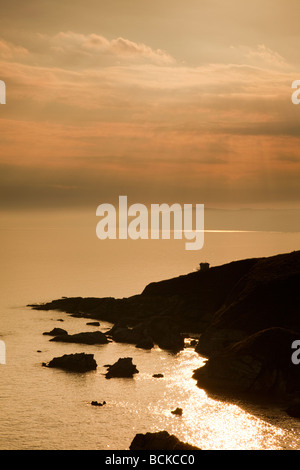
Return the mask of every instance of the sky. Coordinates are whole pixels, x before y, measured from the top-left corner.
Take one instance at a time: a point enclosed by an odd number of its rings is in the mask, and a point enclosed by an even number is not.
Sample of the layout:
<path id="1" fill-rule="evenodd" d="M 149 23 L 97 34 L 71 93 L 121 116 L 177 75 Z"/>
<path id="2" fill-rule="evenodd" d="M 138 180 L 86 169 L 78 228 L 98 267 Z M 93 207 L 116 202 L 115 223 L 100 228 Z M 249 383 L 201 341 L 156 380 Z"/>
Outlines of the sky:
<path id="1" fill-rule="evenodd" d="M 300 79 L 299 56 L 300 31 L 299 26 L 300 0 L 255 0 L 248 2 L 237 0 L 154 0 L 150 1 L 138 0 L 26 0 L 0 0 L 0 79 L 6 82 L 6 104 L 0 106 L 0 209 L 23 209 L 88 208 L 94 211 L 99 204 L 116 202 L 119 195 L 127 195 L 131 203 L 201 203 L 208 207 L 287 208 L 300 208 L 300 107 L 292 103 L 292 82 Z"/>

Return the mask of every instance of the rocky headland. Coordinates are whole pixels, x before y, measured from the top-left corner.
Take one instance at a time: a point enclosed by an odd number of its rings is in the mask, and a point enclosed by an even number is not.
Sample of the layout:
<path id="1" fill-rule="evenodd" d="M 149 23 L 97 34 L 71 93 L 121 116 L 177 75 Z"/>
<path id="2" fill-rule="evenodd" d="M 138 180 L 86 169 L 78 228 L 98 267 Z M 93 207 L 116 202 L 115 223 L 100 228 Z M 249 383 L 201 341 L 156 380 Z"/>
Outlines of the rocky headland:
<path id="1" fill-rule="evenodd" d="M 218 351 L 210 357 L 204 366 L 196 370 L 193 376 L 197 381 L 198 387 L 213 391 L 228 392 L 235 394 L 250 394 L 254 396 L 280 398 L 287 397 L 291 398 L 296 397 L 300 390 L 300 369 L 291 361 L 291 346 L 294 340 L 299 339 L 299 334 L 294 331 L 281 328 L 273 327 L 253 334 L 245 339 Z"/>
<path id="2" fill-rule="evenodd" d="M 241 260 L 180 276 L 167 280 L 149 284 L 141 294 L 122 299 L 108 298 L 64 298 L 31 307 L 40 310 L 59 310 L 75 316 L 97 321 L 101 320 L 113 323 L 113 328 L 105 334 L 109 340 L 133 344 L 150 350 L 155 344 L 164 349 L 176 352 L 184 348 L 184 337 L 188 334 L 200 336 L 195 347 L 196 352 L 208 359 L 205 365 L 193 373 L 199 387 L 216 390 L 242 392 L 260 395 L 290 397 L 300 396 L 300 367 L 291 362 L 292 342 L 300 338 L 300 250 L 289 253 L 263 258 L 256 258 Z M 70 335 L 59 335 L 52 340 L 71 341 Z"/>

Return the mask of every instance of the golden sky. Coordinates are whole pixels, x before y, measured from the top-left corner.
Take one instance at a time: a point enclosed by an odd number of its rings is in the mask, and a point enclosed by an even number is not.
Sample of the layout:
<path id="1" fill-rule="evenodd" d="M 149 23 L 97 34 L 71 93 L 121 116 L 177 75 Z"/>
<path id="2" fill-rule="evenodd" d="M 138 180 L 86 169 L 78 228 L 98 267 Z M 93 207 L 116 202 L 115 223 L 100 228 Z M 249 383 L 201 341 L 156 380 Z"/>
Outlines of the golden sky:
<path id="1" fill-rule="evenodd" d="M 7 90 L 6 105 L 0 105 L 0 199 L 2 208 L 67 207 L 90 207 L 93 211 L 100 203 L 113 201 L 124 193 L 135 203 L 160 202 L 201 203 L 211 206 L 224 206 L 300 207 L 300 106 L 291 104 L 292 82 L 300 78 L 299 55 L 300 31 L 300 0 L 254 0 L 250 2 L 238 0 L 154 0 L 150 1 L 138 0 L 0 0 L 0 79 L 5 81 Z"/>

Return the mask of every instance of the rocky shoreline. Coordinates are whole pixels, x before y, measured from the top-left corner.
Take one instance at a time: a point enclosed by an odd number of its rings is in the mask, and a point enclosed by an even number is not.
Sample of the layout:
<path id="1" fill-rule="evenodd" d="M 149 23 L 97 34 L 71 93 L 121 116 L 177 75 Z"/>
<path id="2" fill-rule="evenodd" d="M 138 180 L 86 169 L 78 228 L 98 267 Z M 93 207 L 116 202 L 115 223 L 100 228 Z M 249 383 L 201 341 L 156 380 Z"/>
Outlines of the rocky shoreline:
<path id="1" fill-rule="evenodd" d="M 106 333 L 80 333 L 76 335 L 61 334 L 54 337 L 52 341 L 81 342 L 87 344 L 104 343 L 110 341 L 129 343 L 149 350 L 156 345 L 163 349 L 176 353 L 184 348 L 186 332 L 200 337 L 195 346 L 195 351 L 208 359 L 205 365 L 193 373 L 198 386 L 204 389 L 232 393 L 248 393 L 252 396 L 265 396 L 272 400 L 277 397 L 292 401 L 300 400 L 300 367 L 291 362 L 291 343 L 300 338 L 300 251 L 269 257 L 241 260 L 148 285 L 141 294 L 122 299 L 108 298 L 60 298 L 49 303 L 30 305 L 35 310 L 58 310 L 77 317 L 83 317 L 93 321 L 109 321 L 115 325 Z"/>

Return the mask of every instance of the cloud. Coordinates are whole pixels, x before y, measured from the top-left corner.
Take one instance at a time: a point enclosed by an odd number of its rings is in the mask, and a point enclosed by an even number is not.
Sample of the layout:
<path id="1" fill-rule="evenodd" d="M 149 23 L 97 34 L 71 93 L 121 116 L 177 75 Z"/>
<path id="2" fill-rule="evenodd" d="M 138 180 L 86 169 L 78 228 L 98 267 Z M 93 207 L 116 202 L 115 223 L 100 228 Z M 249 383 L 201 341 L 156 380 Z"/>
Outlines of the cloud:
<path id="1" fill-rule="evenodd" d="M 264 199 L 270 193 L 272 198 L 283 197 L 282 192 L 299 199 L 299 185 L 294 184 L 299 176 L 299 163 L 290 158 L 276 158 L 280 151 L 293 157 L 299 147 L 299 109 L 291 104 L 291 84 L 295 77 L 277 54 L 265 47 L 239 50 L 239 61 L 243 55 L 244 62 L 218 63 L 195 66 L 179 63 L 164 51 L 120 37 L 112 39 L 96 34 L 81 34 L 68 31 L 52 35 L 41 34 L 35 48 L 22 48 L 6 41 L 0 42 L 0 62 L 2 78 L 7 82 L 7 104 L 1 117 L 1 162 L 12 165 L 11 170 L 3 169 L 3 200 L 16 201 L 19 197 L 33 204 L 35 200 L 69 204 L 91 203 L 96 200 L 98 192 L 110 194 L 111 189 L 116 193 L 131 188 L 137 194 L 177 195 L 176 191 L 189 197 L 203 195 L 211 201 Z M 282 175 L 286 176 L 286 187 L 280 179 Z M 16 183 L 17 168 L 21 179 Z"/>
<path id="2" fill-rule="evenodd" d="M 254 57 L 259 59 L 263 62 L 265 62 L 274 66 L 283 67 L 281 66 L 286 66 L 287 64 L 286 60 L 278 53 L 272 50 L 263 44 L 259 44 L 256 49 L 250 49 L 247 55 L 250 58 Z"/>
<path id="3" fill-rule="evenodd" d="M 5 39 L 0 39 L 0 59 L 5 60 L 18 60 L 29 57 L 29 51 L 25 48 L 21 46 L 18 46 L 4 40 Z"/>
<path id="4" fill-rule="evenodd" d="M 289 69 L 292 67 L 285 58 L 276 51 L 273 50 L 269 47 L 264 44 L 260 44 L 251 47 L 247 46 L 231 46 L 231 50 L 232 50 L 236 59 L 241 58 L 239 59 L 243 61 L 252 66 L 275 69 Z"/>
<path id="5" fill-rule="evenodd" d="M 126 64 L 135 63 L 140 64 L 147 63 L 161 65 L 169 65 L 175 63 L 175 59 L 168 53 L 160 49 L 154 49 L 143 43 L 137 43 L 126 38 L 120 37 L 113 39 L 109 39 L 103 36 L 94 33 L 88 34 L 82 34 L 69 31 L 65 32 L 61 32 L 53 36 L 40 34 L 41 46 L 49 52 L 47 57 L 49 62 L 59 64 L 65 67 L 91 67 L 96 68 L 102 66 L 110 66 L 116 64 Z"/>

